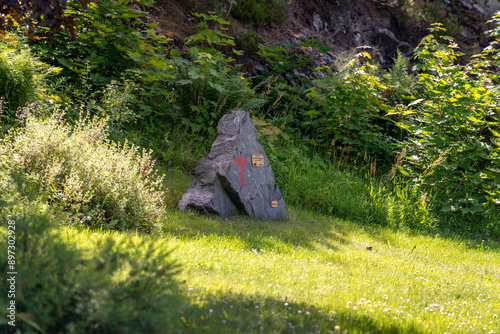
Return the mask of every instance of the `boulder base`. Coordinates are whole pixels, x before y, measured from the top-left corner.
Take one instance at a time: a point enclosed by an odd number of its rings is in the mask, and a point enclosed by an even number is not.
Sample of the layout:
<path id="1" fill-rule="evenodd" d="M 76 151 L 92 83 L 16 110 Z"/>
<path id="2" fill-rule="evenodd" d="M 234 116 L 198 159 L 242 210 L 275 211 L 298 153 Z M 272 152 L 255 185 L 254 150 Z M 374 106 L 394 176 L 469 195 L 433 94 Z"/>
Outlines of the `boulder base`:
<path id="1" fill-rule="evenodd" d="M 223 116 L 218 125 L 218 134 L 209 154 L 202 159 L 195 167 L 195 175 L 186 192 L 178 204 L 180 210 L 194 209 L 209 214 L 218 214 L 224 218 L 241 212 L 246 213 L 254 218 L 269 219 L 289 218 L 286 207 L 278 186 L 275 181 L 273 172 L 268 159 L 262 147 L 258 141 L 258 135 L 248 112 L 241 110 L 234 110 Z"/>

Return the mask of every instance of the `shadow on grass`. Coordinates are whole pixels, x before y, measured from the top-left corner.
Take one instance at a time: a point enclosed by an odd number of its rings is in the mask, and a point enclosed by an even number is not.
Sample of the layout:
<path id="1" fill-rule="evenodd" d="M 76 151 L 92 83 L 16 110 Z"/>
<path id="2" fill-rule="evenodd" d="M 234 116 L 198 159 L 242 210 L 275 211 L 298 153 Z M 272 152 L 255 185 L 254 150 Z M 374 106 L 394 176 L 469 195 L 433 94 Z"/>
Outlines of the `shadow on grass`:
<path id="1" fill-rule="evenodd" d="M 290 333 L 408 333 L 424 333 L 414 324 L 400 319 L 395 321 L 393 317 L 375 318 L 367 311 L 357 311 L 350 309 L 337 309 L 329 310 L 321 309 L 314 305 L 287 300 L 270 297 L 246 295 L 240 293 L 214 294 L 207 295 L 195 289 L 191 289 L 184 301 L 186 303 L 179 313 L 179 320 L 180 332 L 185 333 Z"/>
<path id="2" fill-rule="evenodd" d="M 251 248 L 284 251 L 286 246 L 299 247 L 314 250 L 321 246 L 336 250 L 342 245 L 349 243 L 348 236 L 348 227 L 347 223 L 342 229 L 343 222 L 327 217 L 322 217 L 303 211 L 297 212 L 293 211 L 291 220 L 264 221 L 252 219 L 247 216 L 236 216 L 225 218 L 215 216 L 211 217 L 206 217 L 194 212 L 180 212 L 172 208 L 162 228 L 163 232 L 184 238 L 196 238 L 201 235 L 208 236 L 214 236 L 235 237 L 239 239 Z"/>

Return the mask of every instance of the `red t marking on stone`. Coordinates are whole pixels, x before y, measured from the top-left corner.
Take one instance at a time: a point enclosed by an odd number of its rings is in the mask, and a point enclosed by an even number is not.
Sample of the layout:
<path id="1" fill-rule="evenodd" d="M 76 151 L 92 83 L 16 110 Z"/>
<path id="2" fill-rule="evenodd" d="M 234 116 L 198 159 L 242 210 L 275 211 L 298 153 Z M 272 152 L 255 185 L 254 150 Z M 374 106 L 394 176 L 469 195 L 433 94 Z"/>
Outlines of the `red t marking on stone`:
<path id="1" fill-rule="evenodd" d="M 245 157 L 234 157 L 234 163 L 240 166 L 240 171 L 241 187 L 244 187 L 245 183 L 244 174 L 244 170 L 243 166 L 247 164 L 248 164 L 248 159 Z"/>

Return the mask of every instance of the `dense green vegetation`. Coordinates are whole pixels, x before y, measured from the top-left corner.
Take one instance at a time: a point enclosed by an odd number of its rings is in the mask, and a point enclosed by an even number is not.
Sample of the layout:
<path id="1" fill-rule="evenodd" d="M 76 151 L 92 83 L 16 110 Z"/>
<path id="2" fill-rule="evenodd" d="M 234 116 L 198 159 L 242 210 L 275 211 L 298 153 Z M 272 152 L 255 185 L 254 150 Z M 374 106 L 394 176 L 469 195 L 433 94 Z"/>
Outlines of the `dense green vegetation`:
<path id="1" fill-rule="evenodd" d="M 103 1 L 99 4 L 68 1 L 78 27 L 53 34 L 41 25 L 31 39 L 13 30 L 0 41 L 0 233 L 5 241 L 11 222 L 16 222 L 17 326 L 22 332 L 105 333 L 153 332 L 263 332 L 378 333 L 494 332 L 498 330 L 500 211 L 500 84 L 497 70 L 500 63 L 500 13 L 492 19 L 491 44 L 473 58 L 465 59 L 440 23 L 432 25 L 410 61 L 399 54 L 390 70 L 382 70 L 371 58 L 370 48 L 364 47 L 338 56 L 335 64 L 316 64 L 315 56 L 330 50 L 314 38 L 280 45 L 258 45 L 256 52 L 267 73 L 250 78 L 234 60 L 242 55 L 227 27 L 231 25 L 229 13 L 258 27 L 284 21 L 284 1 L 236 1 L 233 10 L 195 14 L 198 29 L 179 49 L 170 48 L 148 20 L 149 1 Z M 249 109 L 291 214 L 291 220 L 269 223 L 238 216 L 223 219 L 178 212 L 175 207 L 189 182 L 194 164 L 207 152 L 216 134 L 217 123 L 224 113 L 235 108 Z M 0 313 L 6 309 L 8 257 L 1 255 Z M 7 242 L 1 242 L 1 253 L 7 254 Z M 2 317 L 0 325 L 15 333 Z"/>

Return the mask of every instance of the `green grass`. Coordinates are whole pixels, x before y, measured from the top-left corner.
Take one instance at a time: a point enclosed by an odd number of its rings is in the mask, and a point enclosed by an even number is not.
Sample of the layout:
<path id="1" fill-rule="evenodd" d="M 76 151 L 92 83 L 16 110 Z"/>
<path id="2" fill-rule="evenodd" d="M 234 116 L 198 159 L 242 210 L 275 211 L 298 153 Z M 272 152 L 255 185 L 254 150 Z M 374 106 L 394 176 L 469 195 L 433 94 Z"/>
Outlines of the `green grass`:
<path id="1" fill-rule="evenodd" d="M 171 257 L 181 268 L 170 288 L 175 294 L 160 311 L 156 306 L 154 316 L 163 311 L 168 322 L 164 333 L 345 333 L 455 333 L 469 332 L 500 333 L 500 289 L 500 244 L 493 240 L 477 241 L 456 236 L 404 231 L 373 224 L 354 216 L 354 220 L 335 217 L 318 207 L 314 212 L 303 209 L 301 205 L 289 207 L 290 220 L 268 222 L 237 216 L 226 218 L 201 216 L 192 212 L 181 212 L 174 208 L 191 180 L 179 169 L 161 169 L 167 193 L 165 215 L 157 229 L 149 235 L 139 233 L 81 229 L 68 226 L 62 227 L 59 234 L 66 244 L 73 245 L 90 256 L 110 238 L 118 245 L 130 242 L 135 252 L 128 252 L 123 261 L 138 263 L 147 258 L 151 242 L 165 250 L 173 250 Z M 289 173 L 292 182 L 305 189 L 305 180 L 314 188 L 321 175 L 320 170 L 309 169 L 314 178 L 296 166 Z M 338 171 L 334 176 L 346 178 L 339 184 L 346 192 L 350 183 L 361 182 L 354 173 Z M 126 265 L 113 279 L 133 282 Z M 366 188 L 354 188 L 348 204 Z M 292 196 L 294 188 L 288 183 L 285 194 Z M 102 328 L 113 325 L 107 319 Z M 305 193 L 306 198 L 312 198 L 311 194 Z M 383 193 L 371 194 L 383 197 Z"/>
<path id="2" fill-rule="evenodd" d="M 471 331 L 483 333 L 499 332 L 500 321 L 495 315 L 500 315 L 500 257 L 498 244 L 430 236 L 411 235 L 387 229 L 362 226 L 348 221 L 290 208 L 291 221 L 266 222 L 240 217 L 228 219 L 201 217 L 192 213 L 182 213 L 171 210 L 161 232 L 161 243 L 174 250 L 172 257 L 181 265 L 182 271 L 178 276 L 183 302 L 179 309 L 177 327 L 179 332 L 231 333 L 235 332 L 296 333 L 332 333 L 338 325 L 341 332 L 347 329 L 349 333 L 457 333 Z M 93 247 L 98 240 L 108 234 L 73 230 L 65 228 L 63 233 L 81 247 Z M 113 238 L 156 238 L 159 236 L 141 236 L 136 234 L 112 232 Z"/>

